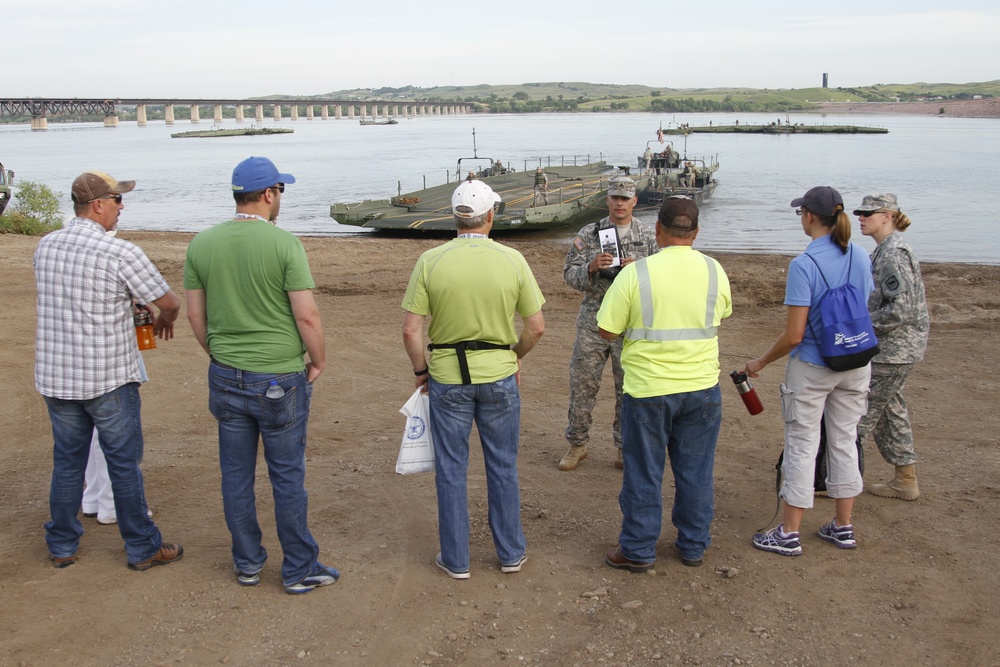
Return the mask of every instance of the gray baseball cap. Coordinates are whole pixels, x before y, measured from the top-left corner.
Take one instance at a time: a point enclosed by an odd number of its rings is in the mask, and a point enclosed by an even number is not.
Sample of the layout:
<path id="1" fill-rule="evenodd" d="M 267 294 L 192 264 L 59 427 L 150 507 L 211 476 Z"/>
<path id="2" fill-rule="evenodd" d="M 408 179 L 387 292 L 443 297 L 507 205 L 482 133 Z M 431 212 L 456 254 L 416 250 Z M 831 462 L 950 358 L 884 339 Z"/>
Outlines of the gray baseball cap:
<path id="1" fill-rule="evenodd" d="M 896 196 L 891 193 L 881 193 L 868 195 L 864 197 L 862 203 L 857 209 L 853 211 L 853 215 L 860 215 L 866 213 L 870 213 L 881 210 L 888 210 L 897 211 L 899 210 Z"/>
<path id="2" fill-rule="evenodd" d="M 614 176 L 608 180 L 609 187 L 608 192 L 608 196 L 616 196 L 632 198 L 636 197 L 636 184 L 634 180 L 626 176 Z"/>

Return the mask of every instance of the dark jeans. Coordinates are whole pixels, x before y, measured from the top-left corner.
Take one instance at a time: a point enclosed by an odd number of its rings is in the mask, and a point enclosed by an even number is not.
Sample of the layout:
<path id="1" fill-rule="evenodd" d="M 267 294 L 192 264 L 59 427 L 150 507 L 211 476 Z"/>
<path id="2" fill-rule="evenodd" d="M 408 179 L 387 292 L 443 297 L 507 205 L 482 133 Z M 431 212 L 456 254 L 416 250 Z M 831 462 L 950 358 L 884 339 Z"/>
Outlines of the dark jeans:
<path id="1" fill-rule="evenodd" d="M 675 544 L 683 557 L 692 561 L 700 558 L 711 542 L 709 530 L 714 513 L 714 457 L 721 420 L 721 391 L 717 386 L 705 390 L 645 398 L 624 397 L 622 410 L 624 471 L 622 488 L 619 498 L 623 519 L 619 542 L 622 553 L 628 559 L 646 563 L 655 562 L 657 541 L 661 532 L 663 501 L 661 493 L 666 459 L 669 455 L 675 485 L 672 521 L 678 532 Z"/>
<path id="2" fill-rule="evenodd" d="M 77 515 L 81 505 L 85 473 L 93 432 L 96 427 L 107 464 L 109 477 L 114 491 L 114 501 L 118 527 L 124 542 L 128 561 L 134 564 L 154 556 L 162 545 L 162 537 L 157 527 L 148 516 L 140 463 L 143 456 L 143 440 L 140 411 L 139 383 L 128 383 L 101 396 L 86 400 L 67 400 L 45 396 L 54 438 L 53 469 L 50 492 L 50 510 L 52 519 L 45 524 L 46 538 L 50 555 L 57 557 L 66 557 L 75 554 L 84 531 Z"/>
<path id="3" fill-rule="evenodd" d="M 222 493 L 225 518 L 232 537 L 232 553 L 235 565 L 243 573 L 256 573 L 262 569 L 267 558 L 257 517 L 254 489 L 258 442 L 262 440 L 274 500 L 277 535 L 283 551 L 282 578 L 286 586 L 297 583 L 310 574 L 317 562 L 319 548 L 309 530 L 307 522 L 308 495 L 304 487 L 305 471 L 306 430 L 313 386 L 306 381 L 305 371 L 280 374 L 255 373 L 225 367 L 213 362 L 209 369 L 209 408 L 218 421 L 220 466 L 222 475 Z M 280 398 L 272 399 L 265 396 L 271 380 L 277 380 L 285 394 Z"/>

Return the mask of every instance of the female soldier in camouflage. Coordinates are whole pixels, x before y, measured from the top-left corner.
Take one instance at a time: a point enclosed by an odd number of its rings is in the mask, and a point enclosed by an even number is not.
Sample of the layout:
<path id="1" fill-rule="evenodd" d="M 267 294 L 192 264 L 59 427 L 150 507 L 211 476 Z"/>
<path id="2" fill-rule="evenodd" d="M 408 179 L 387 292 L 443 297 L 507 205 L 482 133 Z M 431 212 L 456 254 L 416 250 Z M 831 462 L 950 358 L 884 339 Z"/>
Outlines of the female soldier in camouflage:
<path id="1" fill-rule="evenodd" d="M 866 490 L 873 495 L 913 501 L 919 496 L 915 470 L 916 457 L 906 403 L 902 393 L 905 382 L 916 362 L 922 359 L 927 345 L 929 320 L 920 268 L 912 250 L 896 232 L 903 232 L 910 224 L 909 218 L 899 210 L 895 194 L 887 193 L 866 196 L 854 214 L 859 216 L 862 234 L 873 238 L 879 244 L 871 256 L 875 289 L 869 297 L 869 308 L 881 351 L 873 360 L 867 414 L 859 425 L 859 437 L 862 441 L 871 433 L 883 458 L 895 467 L 895 477 L 887 483 L 869 484 Z"/>

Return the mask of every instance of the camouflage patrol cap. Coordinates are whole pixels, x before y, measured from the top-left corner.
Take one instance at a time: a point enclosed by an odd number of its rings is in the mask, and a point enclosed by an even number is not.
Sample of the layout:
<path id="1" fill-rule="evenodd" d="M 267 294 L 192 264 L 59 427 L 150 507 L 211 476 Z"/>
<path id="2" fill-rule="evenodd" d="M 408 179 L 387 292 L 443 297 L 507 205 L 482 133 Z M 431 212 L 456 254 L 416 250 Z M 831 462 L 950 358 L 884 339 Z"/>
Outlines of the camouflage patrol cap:
<path id="1" fill-rule="evenodd" d="M 614 176 L 608 180 L 609 187 L 608 192 L 608 196 L 615 196 L 633 198 L 636 196 L 636 184 L 634 180 L 627 176 Z"/>
<path id="2" fill-rule="evenodd" d="M 882 210 L 899 211 L 896 195 L 889 193 L 881 193 L 868 195 L 864 197 L 862 203 L 853 213 L 855 216 Z"/>

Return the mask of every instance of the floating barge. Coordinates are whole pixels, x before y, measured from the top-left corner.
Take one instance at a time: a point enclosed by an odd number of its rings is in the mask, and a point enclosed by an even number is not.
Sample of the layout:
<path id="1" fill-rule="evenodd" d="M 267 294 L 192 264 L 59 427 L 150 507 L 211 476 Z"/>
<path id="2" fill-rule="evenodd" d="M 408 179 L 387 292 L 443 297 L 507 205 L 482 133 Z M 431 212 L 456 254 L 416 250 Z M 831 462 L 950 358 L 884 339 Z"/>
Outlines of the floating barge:
<path id="1" fill-rule="evenodd" d="M 374 118 L 370 119 L 360 119 L 360 125 L 364 126 L 377 125 L 395 125 L 399 122 L 393 118 L 382 120 L 377 120 Z"/>
<path id="2" fill-rule="evenodd" d="M 259 127 L 253 126 L 245 128 L 225 129 L 215 128 L 208 130 L 198 130 L 171 134 L 171 138 L 199 138 L 218 137 L 267 135 L 292 133 L 295 130 L 288 128 L 279 128 Z"/>
<path id="3" fill-rule="evenodd" d="M 848 125 L 828 125 L 782 124 L 773 123 L 764 125 L 722 125 L 694 126 L 684 125 L 672 128 L 661 128 L 660 132 L 669 135 L 685 135 L 693 133 L 736 134 L 887 134 L 889 130 L 884 127 Z"/>
<path id="4" fill-rule="evenodd" d="M 458 161 L 457 174 L 465 174 L 469 171 L 491 187 L 503 199 L 494 217 L 493 232 L 537 230 L 582 225 L 608 215 L 606 199 L 609 178 L 619 173 L 629 173 L 629 168 L 617 169 L 602 161 L 581 165 L 543 167 L 548 179 L 548 204 L 534 193 L 534 168 L 519 172 L 496 168 L 499 163 L 486 158 L 463 158 Z M 330 214 L 338 223 L 371 229 L 424 232 L 454 232 L 454 222 L 451 209 L 451 197 L 457 185 L 456 181 L 412 192 L 402 193 L 392 198 L 331 205 Z M 478 170 L 470 170 L 467 162 L 471 160 L 481 160 L 491 165 Z M 649 177 L 638 177 L 637 182 L 639 191 L 648 187 Z"/>

